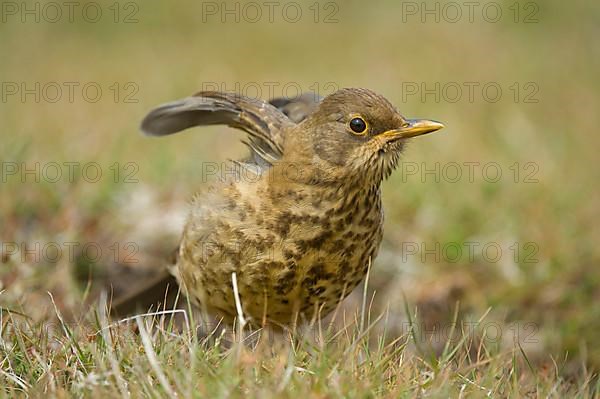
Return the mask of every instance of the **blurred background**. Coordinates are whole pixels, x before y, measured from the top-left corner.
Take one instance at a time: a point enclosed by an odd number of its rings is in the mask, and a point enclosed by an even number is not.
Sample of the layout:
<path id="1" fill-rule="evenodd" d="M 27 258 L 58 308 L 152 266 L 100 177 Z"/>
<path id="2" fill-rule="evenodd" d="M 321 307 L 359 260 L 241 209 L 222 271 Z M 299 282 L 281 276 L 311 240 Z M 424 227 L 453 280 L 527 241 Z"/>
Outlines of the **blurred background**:
<path id="1" fill-rule="evenodd" d="M 598 152 L 600 48 L 594 38 L 600 36 L 600 5 L 587 1 L 410 2 L 298 2 L 102 1 L 92 2 L 3 2 L 0 26 L 0 160 L 0 239 L 3 247 L 0 268 L 0 305 L 42 321 L 52 317 L 49 291 L 66 318 L 76 319 L 107 285 L 117 292 L 148 277 L 177 243 L 190 197 L 205 183 L 200 164 L 243 156 L 242 134 L 226 127 L 197 129 L 165 139 L 144 138 L 138 131 L 139 122 L 150 108 L 206 88 L 233 91 L 253 97 L 292 96 L 311 90 L 324 96 L 342 87 L 366 87 L 385 95 L 406 116 L 441 120 L 447 127 L 439 133 L 414 140 L 404 154 L 403 162 L 383 187 L 386 218 L 384 244 L 373 267 L 369 288 L 374 294 L 373 312 L 390 311 L 388 324 L 401 333 L 406 329 L 406 308 L 415 313 L 422 330 L 433 346 L 445 343 L 435 336 L 452 322 L 456 308 L 461 320 L 483 320 L 487 336 L 501 346 L 512 347 L 517 341 L 530 358 L 543 363 L 554 359 L 568 370 L 583 366 L 600 368 L 600 346 L 597 341 L 600 324 L 600 213 Z M 345 304 L 352 309 L 360 301 L 353 297 Z"/>

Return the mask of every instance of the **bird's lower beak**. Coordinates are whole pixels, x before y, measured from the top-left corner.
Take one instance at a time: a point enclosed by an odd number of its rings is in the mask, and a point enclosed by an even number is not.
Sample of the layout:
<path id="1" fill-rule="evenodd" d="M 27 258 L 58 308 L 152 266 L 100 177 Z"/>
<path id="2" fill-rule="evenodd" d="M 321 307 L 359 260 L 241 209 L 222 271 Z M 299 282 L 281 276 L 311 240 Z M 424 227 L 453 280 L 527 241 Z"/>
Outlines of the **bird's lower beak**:
<path id="1" fill-rule="evenodd" d="M 390 140 L 403 139 L 409 138 L 433 132 L 439 130 L 445 126 L 441 123 L 431 120 L 417 119 L 406 119 L 406 125 L 400 128 L 387 131 L 381 134 L 386 138 Z"/>

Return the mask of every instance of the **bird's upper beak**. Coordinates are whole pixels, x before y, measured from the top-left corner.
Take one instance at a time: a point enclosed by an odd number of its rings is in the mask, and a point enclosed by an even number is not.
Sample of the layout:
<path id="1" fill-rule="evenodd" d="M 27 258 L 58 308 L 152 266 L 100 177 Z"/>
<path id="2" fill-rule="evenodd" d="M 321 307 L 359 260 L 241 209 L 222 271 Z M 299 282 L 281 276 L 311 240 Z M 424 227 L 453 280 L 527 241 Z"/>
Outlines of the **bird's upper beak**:
<path id="1" fill-rule="evenodd" d="M 445 127 L 442 123 L 430 120 L 420 119 L 407 119 L 405 125 L 400 128 L 387 131 L 381 134 L 382 136 L 389 140 L 404 139 L 413 137 L 433 132 Z"/>

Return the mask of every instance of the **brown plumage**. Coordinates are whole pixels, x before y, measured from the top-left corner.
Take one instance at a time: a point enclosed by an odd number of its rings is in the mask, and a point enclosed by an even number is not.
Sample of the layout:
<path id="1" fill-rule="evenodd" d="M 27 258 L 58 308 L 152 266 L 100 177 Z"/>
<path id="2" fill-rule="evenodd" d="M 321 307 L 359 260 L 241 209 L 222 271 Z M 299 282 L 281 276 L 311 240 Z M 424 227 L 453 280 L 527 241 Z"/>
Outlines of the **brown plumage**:
<path id="1" fill-rule="evenodd" d="M 303 314 L 309 318 L 318 310 L 323 317 L 357 286 L 365 276 L 370 259 L 375 258 L 382 238 L 383 215 L 380 184 L 396 167 L 406 139 L 440 129 L 442 125 L 434 121 L 405 119 L 385 98 L 367 89 L 343 89 L 323 99 L 305 94 L 297 100 L 276 99 L 269 103 L 236 95 L 216 92 L 202 92 L 188 98 L 161 106 L 150 112 L 142 123 L 142 130 L 149 135 L 161 136 L 199 125 L 225 124 L 246 131 L 251 155 L 248 159 L 232 162 L 227 172 L 195 196 L 180 244 L 177 260 L 170 270 L 189 297 L 202 308 L 231 320 L 236 314 L 232 285 L 232 272 L 236 273 L 243 312 L 257 323 L 266 320 L 285 325 Z"/>

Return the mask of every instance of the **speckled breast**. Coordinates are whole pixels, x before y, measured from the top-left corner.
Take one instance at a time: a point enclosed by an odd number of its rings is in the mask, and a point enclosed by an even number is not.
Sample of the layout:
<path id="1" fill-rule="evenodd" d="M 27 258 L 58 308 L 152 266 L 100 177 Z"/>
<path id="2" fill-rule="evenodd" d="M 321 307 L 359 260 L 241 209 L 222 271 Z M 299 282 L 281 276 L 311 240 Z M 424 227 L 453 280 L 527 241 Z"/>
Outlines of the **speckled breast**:
<path id="1" fill-rule="evenodd" d="M 201 204 L 195 203 L 183 235 L 176 275 L 189 294 L 200 306 L 230 319 L 236 316 L 232 285 L 232 272 L 236 273 L 242 306 L 245 314 L 257 322 L 266 319 L 285 324 L 299 313 L 311 318 L 317 310 L 322 317 L 328 313 L 361 282 L 367 271 L 369 259 L 376 256 L 382 237 L 383 216 L 379 187 L 343 193 L 339 190 L 307 188 L 286 189 L 275 192 L 269 188 L 250 190 L 232 185 L 215 201 L 207 201 L 204 195 Z"/>

